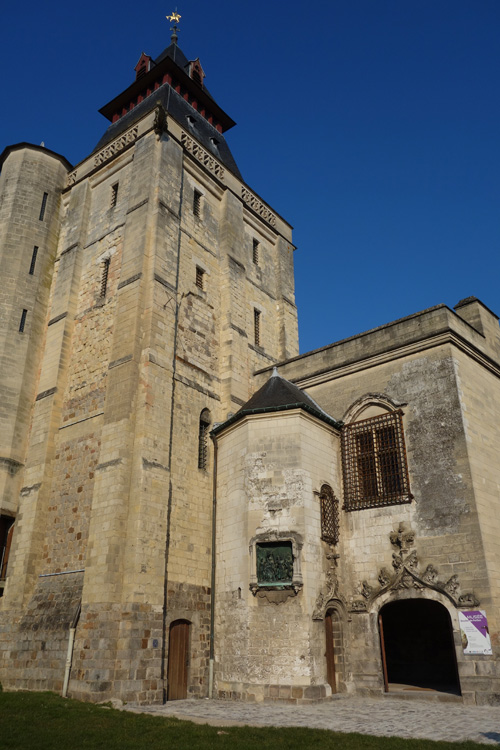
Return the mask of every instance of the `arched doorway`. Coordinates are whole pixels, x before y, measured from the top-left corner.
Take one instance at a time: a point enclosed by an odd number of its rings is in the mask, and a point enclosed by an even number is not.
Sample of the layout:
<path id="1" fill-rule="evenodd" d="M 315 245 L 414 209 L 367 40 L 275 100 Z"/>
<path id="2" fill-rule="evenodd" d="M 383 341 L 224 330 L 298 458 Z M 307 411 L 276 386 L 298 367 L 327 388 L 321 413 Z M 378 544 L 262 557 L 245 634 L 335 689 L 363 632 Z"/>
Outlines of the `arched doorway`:
<path id="1" fill-rule="evenodd" d="M 437 602 L 424 599 L 408 599 L 386 604 L 380 611 L 379 622 L 384 678 L 386 689 L 423 690 L 432 690 L 460 694 L 460 690 L 451 622 L 449 614 L 445 607 Z"/>
<path id="2" fill-rule="evenodd" d="M 167 700 L 179 700 L 187 698 L 188 671 L 189 661 L 189 639 L 190 622 L 186 620 L 177 620 L 171 623 L 169 631 L 168 668 L 167 677 Z"/>

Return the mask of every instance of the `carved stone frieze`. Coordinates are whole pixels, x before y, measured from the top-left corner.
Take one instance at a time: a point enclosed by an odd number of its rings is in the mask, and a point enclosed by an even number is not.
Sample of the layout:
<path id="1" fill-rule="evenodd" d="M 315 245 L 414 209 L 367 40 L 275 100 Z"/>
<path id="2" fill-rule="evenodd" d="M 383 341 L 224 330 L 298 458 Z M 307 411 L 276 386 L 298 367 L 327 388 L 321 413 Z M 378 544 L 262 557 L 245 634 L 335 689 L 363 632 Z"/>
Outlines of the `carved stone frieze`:
<path id="1" fill-rule="evenodd" d="M 406 530 L 402 522 L 396 531 L 392 532 L 389 536 L 391 544 L 398 549 L 392 556 L 393 574 L 385 567 L 381 568 L 378 575 L 378 586 L 372 586 L 366 579 L 361 583 L 358 592 L 363 598 L 351 602 L 350 610 L 360 612 L 367 610 L 369 605 L 379 596 L 389 590 L 395 591 L 412 589 L 421 590 L 428 588 L 432 589 L 447 596 L 457 608 L 467 608 L 479 606 L 479 601 L 473 593 L 460 594 L 460 583 L 457 575 L 453 575 L 446 581 L 440 581 L 438 571 L 432 564 L 428 564 L 423 574 L 419 574 L 419 562 L 417 551 L 410 548 L 414 545 L 415 533 L 411 530 Z"/>
<path id="2" fill-rule="evenodd" d="M 276 215 L 266 206 L 252 193 L 246 188 L 242 186 L 241 196 L 244 202 L 248 204 L 257 214 L 272 226 L 276 226 Z"/>
<path id="3" fill-rule="evenodd" d="M 190 136 L 186 132 L 182 131 L 181 136 L 181 143 L 183 147 L 216 177 L 221 180 L 223 179 L 225 172 L 224 167 L 208 152 L 201 146 Z"/>
<path id="4" fill-rule="evenodd" d="M 138 126 L 134 126 L 116 139 L 110 144 L 97 153 L 94 157 L 94 166 L 98 166 L 104 163 L 121 151 L 132 142 L 136 140 L 138 133 Z"/>

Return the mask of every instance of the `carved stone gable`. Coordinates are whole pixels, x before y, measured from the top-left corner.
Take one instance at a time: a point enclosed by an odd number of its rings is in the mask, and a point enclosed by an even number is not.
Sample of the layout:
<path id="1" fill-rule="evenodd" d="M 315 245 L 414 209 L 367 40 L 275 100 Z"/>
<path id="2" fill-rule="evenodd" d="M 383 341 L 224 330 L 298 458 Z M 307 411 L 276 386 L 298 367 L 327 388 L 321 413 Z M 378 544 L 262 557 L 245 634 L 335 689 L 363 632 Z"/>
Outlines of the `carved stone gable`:
<path id="1" fill-rule="evenodd" d="M 468 608 L 478 606 L 479 602 L 473 593 L 461 594 L 459 580 L 457 575 L 453 575 L 446 581 L 439 580 L 438 570 L 431 564 L 427 565 L 423 574 L 419 570 L 419 561 L 416 549 L 412 549 L 415 541 L 415 534 L 413 530 L 405 528 L 404 523 L 400 523 L 397 529 L 389 534 L 390 543 L 396 548 L 392 555 L 393 574 L 385 566 L 380 569 L 377 579 L 378 585 L 373 586 L 367 581 L 362 581 L 359 588 L 359 593 L 364 599 L 353 599 L 350 605 L 350 612 L 362 612 L 367 611 L 370 604 L 382 594 L 390 590 L 395 591 L 409 589 L 423 590 L 425 588 L 431 589 L 443 594 L 458 608 Z"/>

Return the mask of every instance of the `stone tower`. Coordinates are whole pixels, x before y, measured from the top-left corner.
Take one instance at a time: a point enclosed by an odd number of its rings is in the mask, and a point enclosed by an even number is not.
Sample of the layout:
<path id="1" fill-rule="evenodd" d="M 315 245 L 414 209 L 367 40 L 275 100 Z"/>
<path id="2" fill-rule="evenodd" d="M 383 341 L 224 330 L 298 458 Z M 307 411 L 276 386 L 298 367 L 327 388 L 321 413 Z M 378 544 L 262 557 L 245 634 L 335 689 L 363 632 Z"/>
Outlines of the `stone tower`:
<path id="1" fill-rule="evenodd" d="M 72 167 L 64 158 L 44 148 L 21 143 L 5 149 L 0 158 L 0 277 L 2 281 L 0 292 L 0 589 L 0 596 L 5 582 L 2 574 L 6 564 L 6 544 L 17 509 L 22 477 L 22 468 L 26 451 L 31 408 L 34 399 L 51 281 L 60 227 L 60 194 L 66 183 L 67 170 Z"/>
<path id="2" fill-rule="evenodd" d="M 6 507 L 13 518 L 20 495 L 4 596 L 0 600 L 0 679 L 6 687 L 59 690 L 69 678 L 69 695 L 99 701 L 114 696 L 147 703 L 183 695 L 206 696 L 209 688 L 212 551 L 213 452 L 207 437 L 211 425 L 225 420 L 249 399 L 253 371 L 298 354 L 291 227 L 244 183 L 223 135 L 234 123 L 207 92 L 200 60 L 187 60 L 173 37 L 173 43 L 155 60 L 142 54 L 133 83 L 100 111 L 112 122 L 92 153 L 73 169 L 60 157 L 37 147 L 7 149 L 0 185 L 5 213 L 6 195 L 24 190 L 23 212 L 8 212 L 1 260 L 12 271 L 12 300 L 31 284 L 25 260 L 15 259 L 11 235 L 20 216 L 28 247 L 45 245 L 38 292 L 6 321 L 10 357 L 28 358 L 27 373 L 3 415 L 2 448 L 8 479 Z M 30 226 L 46 192 L 46 239 L 37 239 Z M 29 309 L 24 339 L 19 339 L 20 309 Z M 32 161 L 40 162 L 36 183 L 29 178 Z M 36 351 L 27 334 L 40 343 L 40 368 Z M 71 673 L 64 672 L 67 656 L 72 656 Z M 28 442 L 28 411 L 34 401 Z"/>

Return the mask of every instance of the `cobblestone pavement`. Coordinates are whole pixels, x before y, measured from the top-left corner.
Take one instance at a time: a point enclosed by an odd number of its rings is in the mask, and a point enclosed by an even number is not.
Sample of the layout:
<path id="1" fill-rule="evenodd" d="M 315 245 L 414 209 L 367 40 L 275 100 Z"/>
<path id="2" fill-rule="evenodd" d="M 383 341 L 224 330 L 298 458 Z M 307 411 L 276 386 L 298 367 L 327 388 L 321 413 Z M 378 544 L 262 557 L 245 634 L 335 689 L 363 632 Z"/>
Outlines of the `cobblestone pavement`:
<path id="1" fill-rule="evenodd" d="M 479 743 L 500 746 L 500 707 L 465 706 L 459 703 L 436 702 L 418 699 L 408 700 L 390 697 L 368 698 L 336 696 L 332 701 L 304 706 L 294 706 L 278 704 L 252 704 L 239 702 L 189 699 L 170 702 L 162 706 L 136 706 L 129 704 L 123 707 L 127 710 L 171 717 L 219 726 L 243 725 L 262 726 L 295 726 L 327 729 L 342 732 L 356 732 L 366 734 L 453 741 L 471 740 Z"/>

